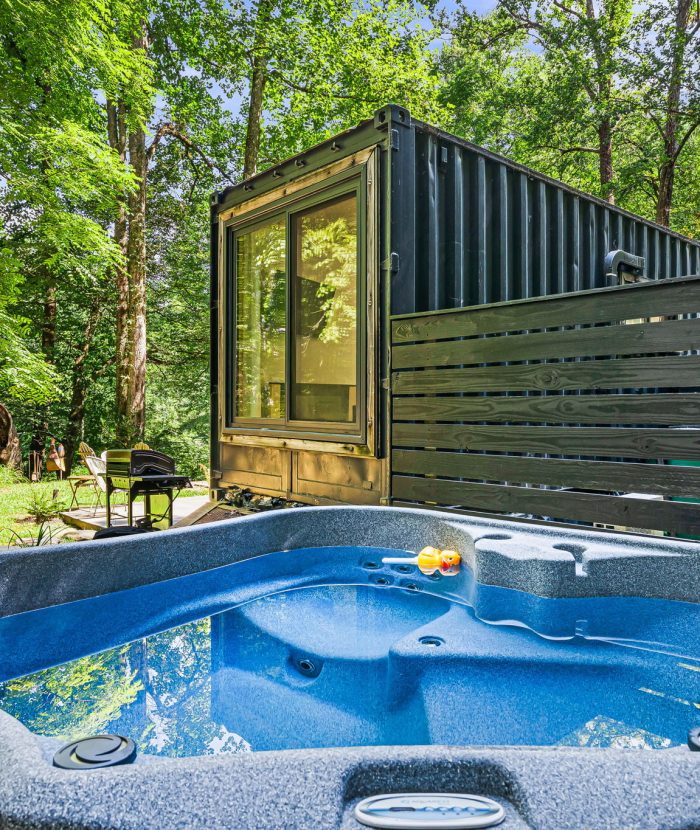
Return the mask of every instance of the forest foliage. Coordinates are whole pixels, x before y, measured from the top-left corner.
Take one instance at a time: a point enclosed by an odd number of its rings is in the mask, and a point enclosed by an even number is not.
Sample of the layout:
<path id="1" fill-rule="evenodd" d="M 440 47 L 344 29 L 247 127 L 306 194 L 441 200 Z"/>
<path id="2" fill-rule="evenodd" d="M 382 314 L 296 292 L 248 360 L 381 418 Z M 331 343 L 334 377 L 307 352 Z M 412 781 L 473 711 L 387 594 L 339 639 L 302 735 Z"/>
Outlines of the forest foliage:
<path id="1" fill-rule="evenodd" d="M 0 399 L 14 415 L 25 448 L 52 433 L 64 442 L 70 457 L 82 438 L 97 449 L 145 438 L 154 447 L 174 455 L 185 473 L 206 462 L 208 435 L 208 228 L 209 194 L 359 122 L 389 100 L 403 104 L 415 115 L 684 233 L 700 236 L 700 21 L 697 0 L 498 0 L 487 16 L 453 4 L 397 0 L 0 0 Z"/>

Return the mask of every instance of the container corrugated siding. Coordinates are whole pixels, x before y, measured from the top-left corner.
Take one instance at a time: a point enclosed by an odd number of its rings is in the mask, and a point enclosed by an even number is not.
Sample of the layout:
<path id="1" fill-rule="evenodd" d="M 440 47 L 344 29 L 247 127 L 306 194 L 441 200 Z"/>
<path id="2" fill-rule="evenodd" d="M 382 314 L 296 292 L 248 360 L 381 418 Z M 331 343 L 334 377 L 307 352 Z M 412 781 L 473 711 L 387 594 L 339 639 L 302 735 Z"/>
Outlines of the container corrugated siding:
<path id="1" fill-rule="evenodd" d="M 393 313 L 445 309 L 602 287 L 607 284 L 603 263 L 607 253 L 618 248 L 645 258 L 645 277 L 655 279 L 700 274 L 700 244 L 560 184 L 420 123 L 413 122 L 414 147 L 409 150 L 414 159 L 401 159 L 403 180 L 412 174 L 415 191 L 415 223 L 399 223 L 397 231 L 404 239 L 394 240 L 402 251 L 400 284 L 408 289 L 394 305 Z"/>

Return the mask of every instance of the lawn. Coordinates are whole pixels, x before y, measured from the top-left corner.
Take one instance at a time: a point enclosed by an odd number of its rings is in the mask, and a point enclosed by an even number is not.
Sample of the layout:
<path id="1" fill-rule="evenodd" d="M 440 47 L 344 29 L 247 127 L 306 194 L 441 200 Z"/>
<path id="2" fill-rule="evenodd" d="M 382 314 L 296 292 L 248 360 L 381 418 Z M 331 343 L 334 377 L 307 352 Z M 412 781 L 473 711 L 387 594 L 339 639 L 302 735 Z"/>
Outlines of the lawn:
<path id="1" fill-rule="evenodd" d="M 45 512 L 53 515 L 46 525 L 55 531 L 65 527 L 61 519 L 56 516 L 57 512 L 67 510 L 71 502 L 71 490 L 68 482 L 56 480 L 52 477 L 40 482 L 30 482 L 24 477 L 16 477 L 0 466 L 0 546 L 9 544 L 16 540 L 15 533 L 24 539 L 37 536 L 40 525 L 35 514 Z M 78 490 L 78 502 L 81 507 L 90 507 L 95 505 L 96 498 L 93 490 L 88 487 L 83 487 Z M 192 496 L 205 494 L 206 490 L 194 488 L 183 490 L 180 496 Z M 88 474 L 85 469 L 75 468 L 74 475 Z M 123 494 L 118 495 L 123 501 Z"/>

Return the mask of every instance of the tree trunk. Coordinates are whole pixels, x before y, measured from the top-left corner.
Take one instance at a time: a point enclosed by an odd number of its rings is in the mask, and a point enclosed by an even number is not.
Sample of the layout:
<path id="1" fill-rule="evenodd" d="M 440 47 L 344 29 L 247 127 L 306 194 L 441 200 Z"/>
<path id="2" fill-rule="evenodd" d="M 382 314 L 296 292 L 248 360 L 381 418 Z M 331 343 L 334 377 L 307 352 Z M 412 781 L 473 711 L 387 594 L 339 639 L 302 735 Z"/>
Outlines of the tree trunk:
<path id="1" fill-rule="evenodd" d="M 21 466 L 21 451 L 19 437 L 15 428 L 12 417 L 8 409 L 0 403 L 0 465 L 4 465 L 15 470 Z"/>
<path id="2" fill-rule="evenodd" d="M 248 178 L 256 174 L 260 147 L 261 125 L 264 90 L 266 82 L 266 61 L 264 57 L 256 55 L 253 60 L 250 98 L 245 147 L 245 153 L 243 173 L 244 178 Z"/>
<path id="3" fill-rule="evenodd" d="M 131 334 L 131 355 L 129 379 L 129 401 L 128 422 L 130 443 L 144 439 L 145 430 L 145 398 L 147 346 L 146 337 L 146 248 L 145 240 L 147 159 L 145 130 L 136 128 L 129 136 L 129 149 L 130 163 L 139 180 L 138 188 L 129 195 L 129 232 L 127 266 L 129 274 Z"/>
<path id="4" fill-rule="evenodd" d="M 72 389 L 70 408 L 64 440 L 66 475 L 71 475 L 76 452 L 82 439 L 87 391 L 86 380 L 82 372 L 73 372 Z"/>
<path id="5" fill-rule="evenodd" d="M 54 363 L 54 356 L 56 333 L 57 303 L 57 293 L 55 284 L 51 280 L 47 286 L 44 304 L 44 318 L 42 326 L 42 350 L 48 362 Z"/>
<path id="6" fill-rule="evenodd" d="M 80 345 L 73 364 L 71 402 L 64 444 L 66 452 L 65 458 L 66 468 L 66 474 L 70 475 L 76 451 L 82 438 L 87 393 L 90 379 L 86 375 L 85 364 L 91 348 L 94 336 L 101 314 L 101 300 L 100 296 L 95 296 L 90 307 L 84 338 Z"/>
<path id="7" fill-rule="evenodd" d="M 148 163 L 145 129 L 140 123 L 127 130 L 124 106 L 119 104 L 108 109 L 108 127 L 111 145 L 125 158 L 127 147 L 130 166 L 137 178 L 137 187 L 129 193 L 125 205 L 121 205 L 115 223 L 115 238 L 125 255 L 126 269 L 117 269 L 116 279 L 117 291 L 116 356 L 117 367 L 116 398 L 117 420 L 117 441 L 125 447 L 143 439 L 145 430 L 146 339 L 146 184 Z M 147 52 L 149 47 L 147 23 L 142 20 L 131 44 L 134 51 Z"/>
<path id="8" fill-rule="evenodd" d="M 57 307 L 57 290 L 51 274 L 46 274 L 45 278 L 47 283 L 43 306 L 43 317 L 41 335 L 41 341 L 42 351 L 48 363 L 53 364 L 54 360 L 56 333 Z M 47 406 L 41 406 L 37 411 L 32 434 L 31 449 L 37 452 L 43 453 L 49 426 L 48 421 L 48 410 Z"/>
<path id="9" fill-rule="evenodd" d="M 670 227 L 671 209 L 672 205 L 675 174 L 676 160 L 673 156 L 665 140 L 664 160 L 659 171 L 659 179 L 657 196 L 656 215 L 656 222 L 661 225 Z"/>
<path id="10" fill-rule="evenodd" d="M 678 0 L 676 9 L 673 33 L 673 46 L 670 71 L 669 86 L 667 91 L 665 120 L 663 134 L 664 157 L 659 170 L 659 184 L 656 209 L 656 222 L 669 227 L 671 214 L 676 165 L 679 153 L 678 131 L 679 127 L 678 111 L 680 106 L 683 69 L 688 38 L 687 29 L 690 18 L 692 0 Z"/>
<path id="11" fill-rule="evenodd" d="M 127 207 L 123 197 L 119 203 L 114 225 L 113 239 L 119 247 L 123 257 L 123 263 L 117 266 L 115 273 L 116 299 L 116 387 L 115 392 L 116 414 L 116 439 L 118 444 L 128 445 L 129 421 L 130 328 L 129 310 L 130 306 L 129 274 L 126 268 L 128 245 Z M 122 162 L 126 165 L 127 135 L 124 103 L 120 101 L 116 103 L 108 102 L 107 107 L 109 144 L 111 148 L 117 152 Z"/>
<path id="12" fill-rule="evenodd" d="M 610 120 L 606 118 L 600 124 L 598 129 L 599 147 L 599 169 L 601 193 L 602 197 L 611 204 L 615 204 L 615 199 L 613 187 L 613 161 L 612 130 Z"/>
<path id="13" fill-rule="evenodd" d="M 256 19 L 256 27 L 253 50 L 246 138 L 245 144 L 243 178 L 248 178 L 256 173 L 259 155 L 264 94 L 265 87 L 267 80 L 267 64 L 268 56 L 265 32 L 274 4 L 274 0 L 260 0 L 258 7 Z"/>

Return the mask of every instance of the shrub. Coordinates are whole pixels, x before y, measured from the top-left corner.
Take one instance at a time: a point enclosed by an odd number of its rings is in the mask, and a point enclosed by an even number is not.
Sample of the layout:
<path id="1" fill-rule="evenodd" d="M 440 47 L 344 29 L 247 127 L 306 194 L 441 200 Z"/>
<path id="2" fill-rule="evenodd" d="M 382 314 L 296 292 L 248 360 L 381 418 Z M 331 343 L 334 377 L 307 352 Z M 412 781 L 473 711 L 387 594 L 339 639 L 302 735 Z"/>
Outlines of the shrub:
<path id="1" fill-rule="evenodd" d="M 26 483 L 27 480 L 21 472 L 0 464 L 0 488 L 12 486 L 13 484 L 22 483 Z"/>
<path id="2" fill-rule="evenodd" d="M 23 548 L 32 547 L 38 547 L 52 544 L 54 539 L 54 531 L 46 521 L 40 523 L 35 533 L 26 537 L 20 536 L 15 530 L 11 531 L 11 535 L 10 546 Z"/>
<path id="3" fill-rule="evenodd" d="M 186 432 L 173 434 L 163 433 L 154 438 L 152 446 L 156 449 L 169 455 L 175 459 L 177 473 L 186 475 L 195 480 L 202 479 L 203 475 L 200 464 L 208 465 L 209 458 L 207 441 L 194 433 Z"/>
<path id="4" fill-rule="evenodd" d="M 58 490 L 54 489 L 51 494 L 45 490 L 37 489 L 32 489 L 31 498 L 26 507 L 28 515 L 32 517 L 36 523 L 40 525 L 44 524 L 57 516 L 64 506 L 58 497 Z"/>

